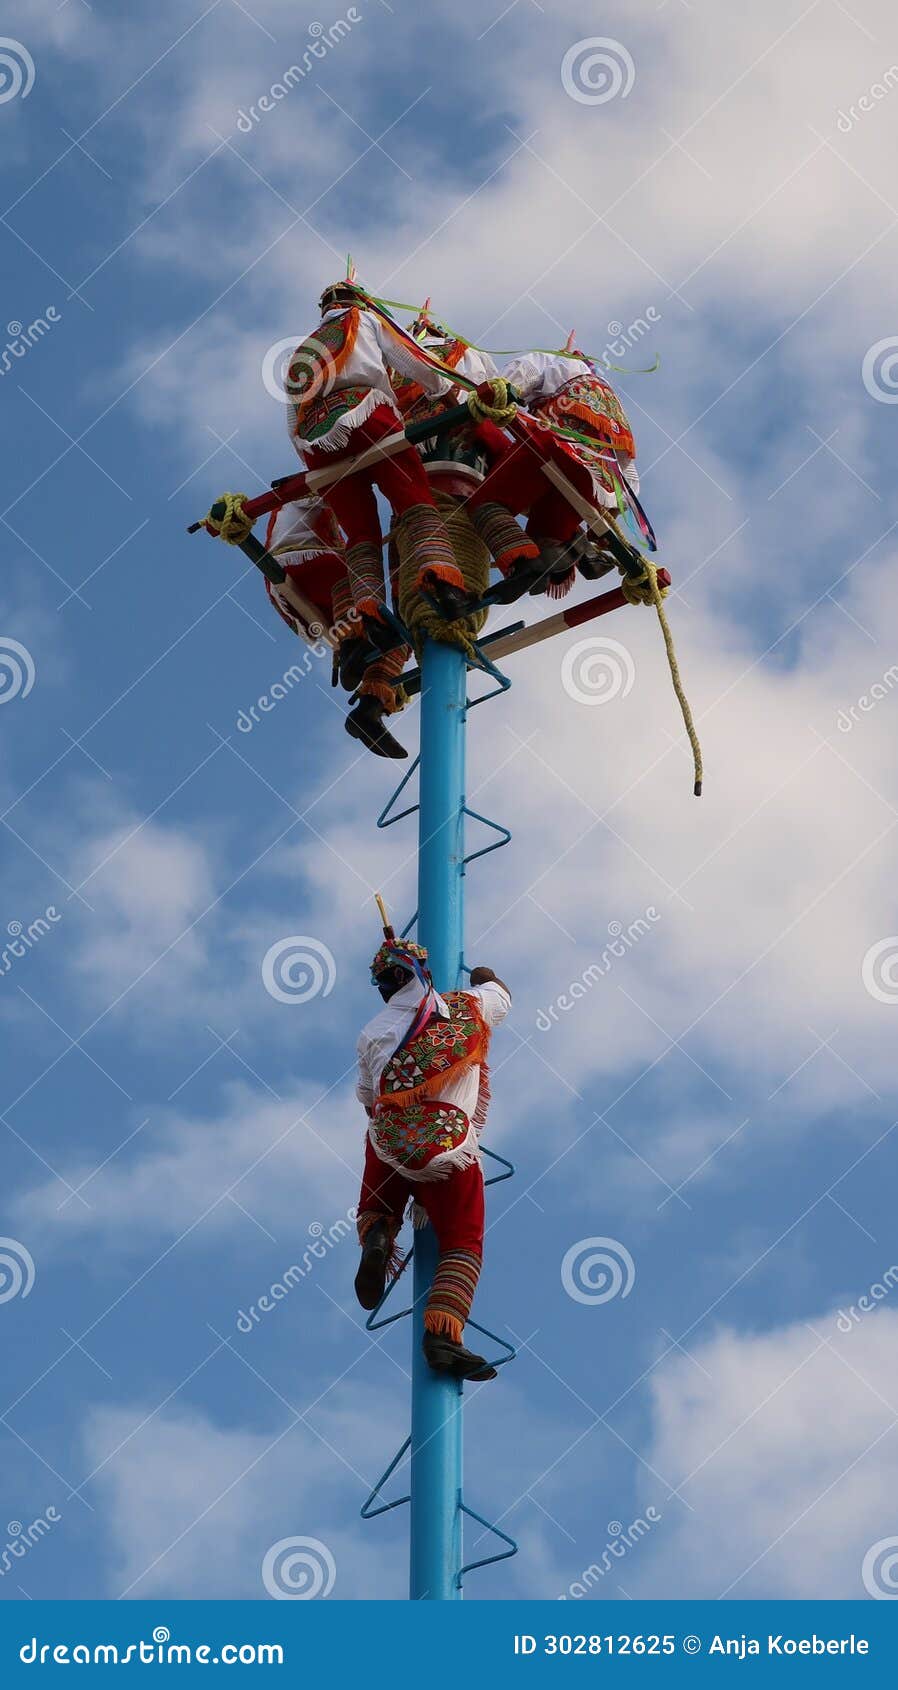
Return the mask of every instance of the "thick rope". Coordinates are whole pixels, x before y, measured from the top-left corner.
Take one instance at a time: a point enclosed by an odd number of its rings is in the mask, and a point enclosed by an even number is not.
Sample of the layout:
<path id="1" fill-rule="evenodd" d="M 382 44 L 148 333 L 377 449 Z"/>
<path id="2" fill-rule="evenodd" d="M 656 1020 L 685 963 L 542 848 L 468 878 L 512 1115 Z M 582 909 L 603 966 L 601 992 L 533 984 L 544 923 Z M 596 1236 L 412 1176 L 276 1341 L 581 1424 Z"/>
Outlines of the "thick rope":
<path id="1" fill-rule="evenodd" d="M 643 558 L 643 575 L 637 579 L 622 574 L 621 590 L 629 603 L 653 604 L 662 630 L 673 689 L 677 698 L 692 751 L 694 764 L 694 796 L 701 796 L 703 780 L 703 763 L 701 747 L 691 710 L 681 679 L 674 640 L 662 602 L 669 589 L 658 584 L 657 567 L 649 558 Z"/>
<path id="2" fill-rule="evenodd" d="M 225 506 L 224 514 L 220 517 L 213 515 L 214 505 L 203 520 L 209 531 L 229 544 L 240 545 L 249 537 L 253 527 L 253 520 L 248 515 L 245 509 L 247 494 L 224 492 L 214 504 Z"/>
<path id="3" fill-rule="evenodd" d="M 499 377 L 492 380 L 493 403 L 485 402 L 476 391 L 469 392 L 467 399 L 468 409 L 475 422 L 486 418 L 499 424 L 510 421 L 516 415 L 517 405 L 510 397 L 510 390 L 504 378 Z"/>
<path id="4" fill-rule="evenodd" d="M 409 545 L 404 525 L 401 519 L 393 530 L 391 538 L 399 553 L 399 614 L 411 633 L 419 660 L 424 638 L 459 647 L 472 661 L 476 655 L 473 642 L 486 623 L 488 612 L 483 610 L 451 623 L 442 618 L 416 589 L 418 567 L 413 547 Z M 480 598 L 489 585 L 490 554 L 478 537 L 461 503 L 450 495 L 437 491 L 435 495 L 439 510 L 448 532 L 456 562 L 468 591 Z"/>

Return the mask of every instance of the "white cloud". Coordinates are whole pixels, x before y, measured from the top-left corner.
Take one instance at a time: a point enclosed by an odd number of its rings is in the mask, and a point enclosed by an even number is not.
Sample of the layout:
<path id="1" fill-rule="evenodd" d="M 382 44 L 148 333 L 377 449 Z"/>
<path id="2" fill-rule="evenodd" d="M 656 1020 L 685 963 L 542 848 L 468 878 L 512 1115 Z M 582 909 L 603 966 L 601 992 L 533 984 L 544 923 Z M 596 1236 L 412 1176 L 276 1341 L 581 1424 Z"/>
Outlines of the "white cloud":
<path id="1" fill-rule="evenodd" d="M 708 1597 L 806 1599 L 864 1598 L 860 1567 L 867 1548 L 895 1530 L 888 1502 L 897 1481 L 898 1366 L 894 1360 L 898 1315 L 883 1305 L 846 1333 L 838 1330 L 838 1310 L 827 1310 L 809 1324 L 784 1326 L 762 1335 L 740 1335 L 726 1329 L 692 1350 L 692 1360 L 679 1356 L 664 1362 L 653 1374 L 653 1434 L 644 1455 L 659 1475 L 681 1489 L 690 1513 L 673 1498 L 665 1503 L 657 1482 L 647 1478 L 641 1487 L 644 1504 L 653 1499 L 663 1512 L 663 1524 L 632 1554 L 622 1577 L 631 1596 Z"/>
<path id="2" fill-rule="evenodd" d="M 398 1403 L 381 1389 L 365 1387 L 364 1401 L 344 1388 L 309 1417 L 321 1438 L 305 1423 L 293 1424 L 291 1409 L 258 1384 L 267 1427 L 262 1432 L 223 1426 L 201 1411 L 175 1405 L 153 1416 L 154 1404 L 94 1409 L 83 1430 L 86 1453 L 110 1546 L 109 1594 L 138 1600 L 153 1597 L 269 1600 L 260 1573 L 266 1550 L 285 1537 L 300 1536 L 323 1542 L 337 1564 L 333 1599 L 368 1597 L 396 1600 L 403 1595 L 404 1559 L 377 1553 L 378 1521 L 367 1527 L 356 1524 L 357 1511 L 378 1474 L 369 1474 L 372 1418 L 398 1419 Z M 225 1363 L 242 1373 L 238 1360 L 228 1357 Z"/>

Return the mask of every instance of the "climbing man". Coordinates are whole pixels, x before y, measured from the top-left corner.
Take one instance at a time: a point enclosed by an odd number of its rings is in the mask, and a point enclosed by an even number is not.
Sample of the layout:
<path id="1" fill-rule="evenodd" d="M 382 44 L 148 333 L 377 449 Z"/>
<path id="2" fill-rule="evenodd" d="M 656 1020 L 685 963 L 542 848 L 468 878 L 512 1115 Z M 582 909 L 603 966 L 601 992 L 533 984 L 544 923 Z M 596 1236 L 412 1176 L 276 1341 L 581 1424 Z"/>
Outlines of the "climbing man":
<path id="1" fill-rule="evenodd" d="M 391 385 L 391 371 L 413 378 L 426 392 L 438 397 L 450 389 L 435 363 L 352 278 L 326 288 L 320 299 L 321 321 L 313 335 L 296 348 L 287 377 L 292 407 L 291 433 L 296 449 L 309 469 L 344 469 L 322 492 L 345 535 L 347 566 L 354 604 L 370 640 L 381 650 L 396 644 L 396 634 L 383 613 L 386 597 L 382 551 L 383 541 L 374 488 L 379 488 L 402 525 L 418 560 L 418 583 L 438 601 L 442 613 L 452 620 L 466 603 L 464 583 L 419 455 L 404 439 L 403 421 Z"/>
<path id="2" fill-rule="evenodd" d="M 495 1368 L 461 1342 L 483 1262 L 484 1189 L 478 1142 L 489 1102 L 487 1058 L 491 1029 L 507 1015 L 511 1000 L 509 990 L 487 966 L 472 970 L 469 989 L 437 994 L 422 946 L 388 936 L 372 961 L 371 978 L 385 1006 L 364 1028 L 358 1042 L 358 1096 L 370 1116 L 357 1225 L 362 1254 L 354 1288 L 363 1309 L 376 1308 L 400 1262 L 396 1242 L 408 1201 L 413 1198 L 415 1225 L 432 1224 L 440 1255 L 424 1313 L 424 1355 L 433 1370 L 460 1379 L 485 1380 L 495 1376 Z"/>

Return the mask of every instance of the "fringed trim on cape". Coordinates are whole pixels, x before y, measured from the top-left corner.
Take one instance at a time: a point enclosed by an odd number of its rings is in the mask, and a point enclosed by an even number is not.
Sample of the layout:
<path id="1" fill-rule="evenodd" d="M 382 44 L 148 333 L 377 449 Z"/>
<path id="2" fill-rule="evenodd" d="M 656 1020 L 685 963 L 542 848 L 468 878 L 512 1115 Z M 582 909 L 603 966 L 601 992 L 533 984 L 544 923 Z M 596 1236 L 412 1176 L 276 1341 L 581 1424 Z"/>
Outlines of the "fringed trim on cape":
<path id="1" fill-rule="evenodd" d="M 438 1098 L 446 1085 L 452 1083 L 478 1062 L 481 1066 L 481 1094 L 489 1049 L 491 1029 L 484 1021 L 477 1006 L 477 1000 L 467 993 L 463 993 L 469 1002 L 471 1016 L 477 1027 L 479 1036 L 475 1048 L 449 1066 L 434 1073 L 407 1090 L 382 1093 L 376 1102 L 383 1107 L 405 1107 L 417 1101 Z M 482 1125 L 483 1121 L 478 1120 L 481 1104 L 479 1094 L 477 1107 L 472 1124 Z"/>
<path id="2" fill-rule="evenodd" d="M 368 1138 L 380 1161 L 401 1174 L 409 1183 L 426 1183 L 448 1179 L 453 1172 L 479 1164 L 479 1130 L 470 1122 L 464 1141 L 452 1150 L 440 1153 L 419 1170 L 412 1169 L 385 1150 L 376 1135 L 376 1119 L 371 1120 L 368 1130 Z"/>
<path id="3" fill-rule="evenodd" d="M 381 389 L 371 388 L 364 399 L 339 417 L 337 421 L 323 434 L 314 438 L 306 438 L 298 434 L 294 434 L 294 444 L 301 453 L 310 450 L 326 453 L 332 453 L 344 450 L 351 442 L 353 432 L 380 407 L 386 408 L 396 415 L 401 428 L 402 423 L 401 413 L 391 395 Z M 330 396 L 336 401 L 339 397 L 339 389 Z"/>

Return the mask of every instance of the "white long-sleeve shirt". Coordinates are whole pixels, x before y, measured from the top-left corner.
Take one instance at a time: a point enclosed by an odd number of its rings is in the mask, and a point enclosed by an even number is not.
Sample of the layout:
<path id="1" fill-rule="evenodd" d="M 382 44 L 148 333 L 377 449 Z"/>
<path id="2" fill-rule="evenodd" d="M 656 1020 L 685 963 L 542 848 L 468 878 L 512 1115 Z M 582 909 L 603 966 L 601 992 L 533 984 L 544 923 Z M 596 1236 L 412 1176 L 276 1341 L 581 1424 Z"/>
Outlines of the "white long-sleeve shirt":
<path id="1" fill-rule="evenodd" d="M 528 407 L 550 399 L 576 378 L 591 378 L 595 372 L 585 360 L 568 355 L 532 350 L 515 356 L 501 373 Z M 635 460 L 628 452 L 615 451 L 622 471 L 634 492 L 639 495 L 640 482 Z M 616 500 L 606 487 L 601 477 L 594 476 L 594 489 L 597 500 L 605 506 L 616 507 Z"/>
<path id="2" fill-rule="evenodd" d="M 576 377 L 592 375 L 591 367 L 585 360 L 560 354 L 533 350 L 514 356 L 502 373 L 505 379 L 516 391 L 525 403 L 548 399 Z"/>
<path id="3" fill-rule="evenodd" d="M 379 1095 L 383 1071 L 410 1025 L 425 992 L 420 982 L 414 978 L 388 1000 L 376 1016 L 363 1028 L 358 1041 L 358 1073 L 357 1096 L 366 1108 L 371 1108 Z M 476 1109 L 480 1083 L 480 1064 L 474 1064 L 439 1092 L 437 1100 L 458 1107 L 470 1120 Z M 510 993 L 495 980 L 476 987 L 463 989 L 476 1000 L 486 1026 L 493 1027 L 504 1019 L 510 1007 Z M 448 1018 L 448 1008 L 443 997 L 437 997 L 438 1012 Z"/>
<path id="4" fill-rule="evenodd" d="M 451 384 L 422 358 L 373 311 L 360 310 L 356 337 L 350 353 L 333 379 L 326 382 L 326 390 L 331 399 L 346 388 L 362 388 L 368 390 L 365 399 L 343 413 L 325 435 L 310 440 L 298 435 L 293 436 L 296 448 L 311 447 L 321 450 L 342 449 L 348 442 L 352 429 L 370 415 L 376 406 L 385 405 L 396 414 L 398 428 L 402 428 L 402 420 L 390 380 L 390 370 L 414 380 L 431 396 L 440 397 L 451 392 Z M 322 321 L 326 322 L 345 314 L 345 307 L 325 313 Z"/>

